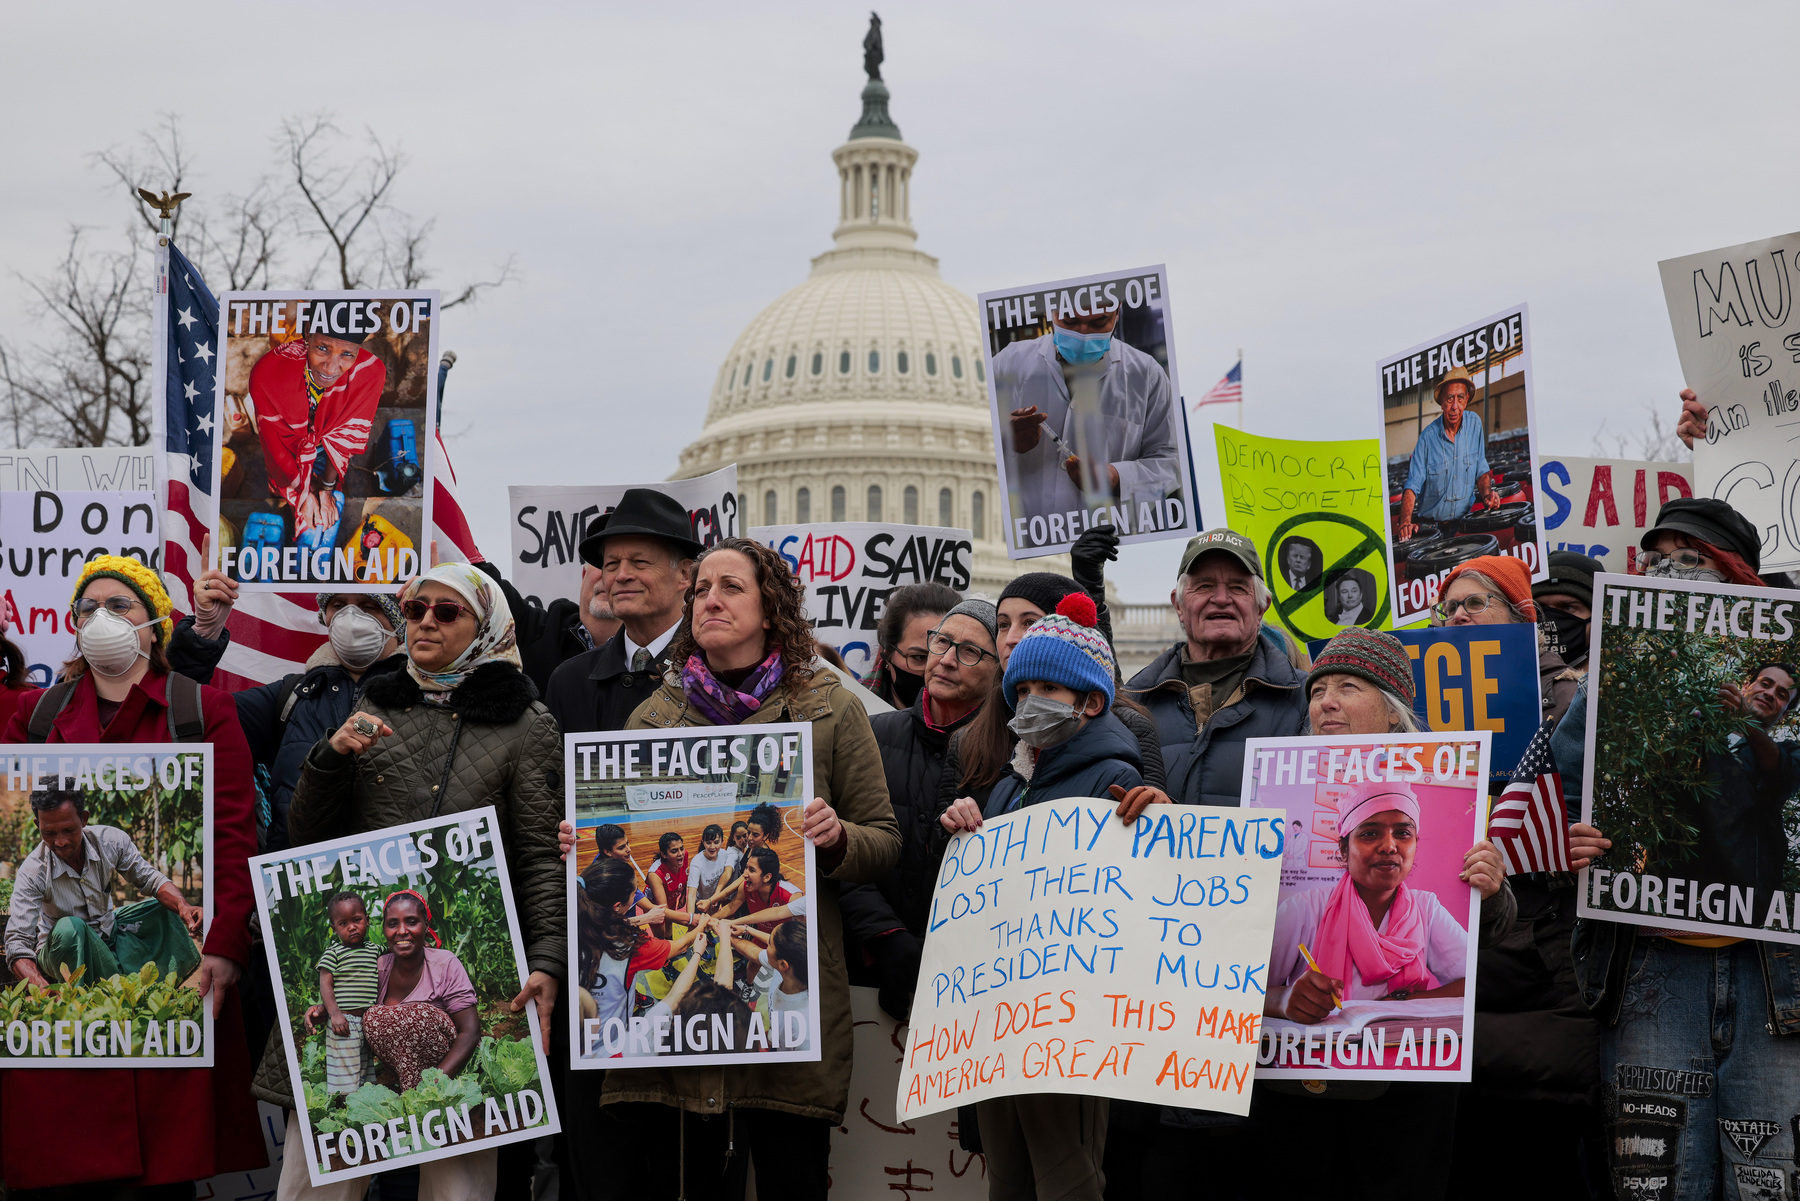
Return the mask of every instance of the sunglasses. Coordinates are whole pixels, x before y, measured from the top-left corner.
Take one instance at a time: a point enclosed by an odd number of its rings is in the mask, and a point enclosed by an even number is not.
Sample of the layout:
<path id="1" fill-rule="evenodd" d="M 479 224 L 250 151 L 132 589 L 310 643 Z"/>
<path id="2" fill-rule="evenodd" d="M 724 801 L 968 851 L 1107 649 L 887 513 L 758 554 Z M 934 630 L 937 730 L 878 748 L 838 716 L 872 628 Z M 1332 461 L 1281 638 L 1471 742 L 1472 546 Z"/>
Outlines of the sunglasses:
<path id="1" fill-rule="evenodd" d="M 429 611 L 440 626 L 454 623 L 464 614 L 476 615 L 476 610 L 453 601 L 443 600 L 431 602 L 420 599 L 412 599 L 401 603 L 401 611 L 407 622 L 421 622 Z"/>

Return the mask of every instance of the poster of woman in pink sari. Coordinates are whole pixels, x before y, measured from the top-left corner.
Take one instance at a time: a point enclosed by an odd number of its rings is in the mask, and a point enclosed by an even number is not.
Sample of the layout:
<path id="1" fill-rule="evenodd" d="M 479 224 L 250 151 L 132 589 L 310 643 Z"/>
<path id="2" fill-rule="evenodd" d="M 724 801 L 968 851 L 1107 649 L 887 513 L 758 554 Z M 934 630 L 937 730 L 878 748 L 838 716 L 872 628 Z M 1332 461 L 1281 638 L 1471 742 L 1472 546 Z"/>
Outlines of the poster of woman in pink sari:
<path id="1" fill-rule="evenodd" d="M 1247 748 L 1243 803 L 1248 807 L 1286 807 L 1290 816 L 1287 834 L 1305 845 L 1286 849 L 1265 1000 L 1265 1027 L 1257 1075 L 1267 1078 L 1467 1080 L 1475 982 L 1479 896 L 1460 877 L 1465 855 L 1486 828 L 1487 798 L 1484 784 L 1489 735 L 1403 734 L 1361 738 L 1317 737 L 1253 740 Z"/>

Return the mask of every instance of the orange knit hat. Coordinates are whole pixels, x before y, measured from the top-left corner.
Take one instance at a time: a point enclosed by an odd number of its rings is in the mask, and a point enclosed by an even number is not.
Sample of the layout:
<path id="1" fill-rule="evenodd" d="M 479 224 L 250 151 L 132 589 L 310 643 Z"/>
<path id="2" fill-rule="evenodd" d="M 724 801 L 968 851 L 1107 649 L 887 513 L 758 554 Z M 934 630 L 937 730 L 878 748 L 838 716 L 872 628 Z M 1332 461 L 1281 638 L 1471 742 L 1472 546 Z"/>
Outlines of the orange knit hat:
<path id="1" fill-rule="evenodd" d="M 1460 564 L 1447 576 L 1440 589 L 1440 597 L 1458 577 L 1468 572 L 1477 572 L 1493 580 L 1510 603 L 1534 623 L 1538 620 L 1538 611 L 1532 596 L 1530 570 L 1521 559 L 1500 555 L 1489 555 L 1479 557 Z"/>

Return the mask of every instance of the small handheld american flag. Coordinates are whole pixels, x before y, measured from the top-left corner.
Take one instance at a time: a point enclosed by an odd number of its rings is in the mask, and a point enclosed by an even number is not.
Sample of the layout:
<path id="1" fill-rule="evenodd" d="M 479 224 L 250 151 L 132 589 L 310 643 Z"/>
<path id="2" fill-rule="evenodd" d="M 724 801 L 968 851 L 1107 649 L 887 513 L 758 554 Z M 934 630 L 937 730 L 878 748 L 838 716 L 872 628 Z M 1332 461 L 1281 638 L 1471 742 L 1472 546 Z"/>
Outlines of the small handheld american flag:
<path id="1" fill-rule="evenodd" d="M 1566 807 L 1561 778 L 1550 750 L 1555 721 L 1546 721 L 1531 740 L 1507 788 L 1495 802 L 1489 820 L 1488 837 L 1499 850 L 1509 875 L 1541 871 L 1571 871 Z"/>
<path id="2" fill-rule="evenodd" d="M 1221 403 L 1237 403 L 1242 401 L 1242 359 L 1240 358 L 1218 383 L 1194 404 L 1195 409 L 1206 405 Z"/>

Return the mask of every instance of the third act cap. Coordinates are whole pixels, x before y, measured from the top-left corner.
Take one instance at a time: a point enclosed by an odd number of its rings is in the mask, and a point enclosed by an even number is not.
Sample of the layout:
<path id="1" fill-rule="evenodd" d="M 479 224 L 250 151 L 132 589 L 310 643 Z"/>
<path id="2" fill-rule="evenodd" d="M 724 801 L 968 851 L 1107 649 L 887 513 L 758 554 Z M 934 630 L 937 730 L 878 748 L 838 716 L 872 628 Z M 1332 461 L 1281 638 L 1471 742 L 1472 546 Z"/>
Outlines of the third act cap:
<path id="1" fill-rule="evenodd" d="M 1186 576 L 1203 554 L 1218 551 L 1233 555 L 1257 580 L 1264 577 L 1259 557 L 1254 545 L 1249 539 L 1228 528 L 1221 527 L 1198 534 L 1187 543 L 1182 555 L 1178 576 Z"/>

